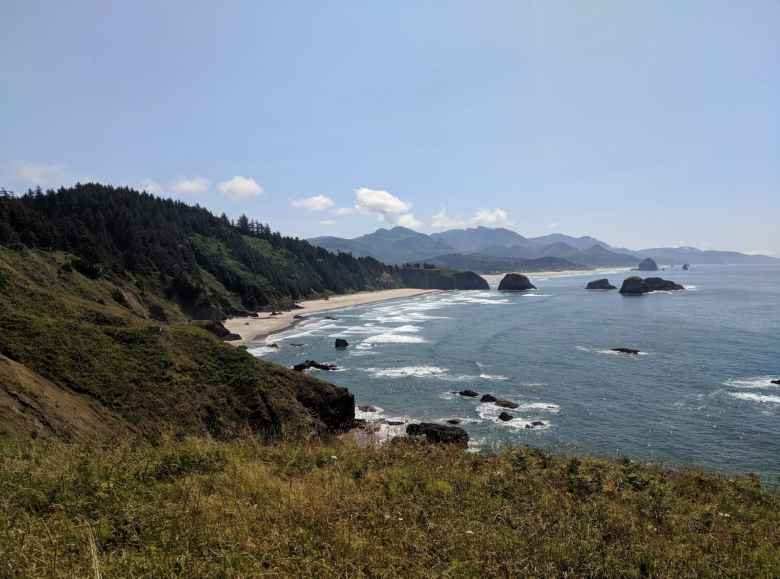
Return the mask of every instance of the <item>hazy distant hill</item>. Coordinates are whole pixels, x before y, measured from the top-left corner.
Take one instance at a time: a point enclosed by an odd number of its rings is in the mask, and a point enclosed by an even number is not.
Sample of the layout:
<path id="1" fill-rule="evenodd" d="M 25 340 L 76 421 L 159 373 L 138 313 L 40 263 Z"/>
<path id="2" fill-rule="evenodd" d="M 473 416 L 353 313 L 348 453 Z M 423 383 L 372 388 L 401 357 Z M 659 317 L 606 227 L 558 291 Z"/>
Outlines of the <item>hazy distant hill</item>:
<path id="1" fill-rule="evenodd" d="M 534 267 L 531 261 L 546 258 L 557 258 L 573 265 L 592 267 L 636 267 L 643 258 L 650 257 L 663 264 L 703 264 L 780 263 L 776 258 L 723 251 L 704 251 L 689 247 L 677 248 L 656 248 L 634 251 L 612 246 L 591 236 L 575 237 L 558 233 L 528 238 L 508 229 L 480 227 L 454 230 L 425 235 L 400 226 L 389 230 L 381 229 L 371 234 L 352 239 L 325 237 L 310 239 L 312 243 L 333 251 L 348 252 L 355 256 L 369 256 L 388 263 L 427 261 L 451 267 L 466 267 L 484 272 L 501 269 L 502 260 L 514 260 L 512 270 Z"/>
<path id="2" fill-rule="evenodd" d="M 368 256 L 390 264 L 398 264 L 423 260 L 438 255 L 451 252 L 452 248 L 448 245 L 434 239 L 430 236 L 402 227 L 395 227 L 391 229 L 380 228 L 373 233 L 352 239 L 346 239 L 334 237 L 321 237 L 310 239 L 310 243 L 334 252 L 339 251 L 351 253 L 354 257 Z"/>
<path id="3" fill-rule="evenodd" d="M 678 264 L 778 264 L 780 260 L 773 257 L 762 255 L 752 255 L 729 251 L 701 250 L 691 247 L 680 247 L 676 248 L 656 248 L 644 249 L 636 253 L 643 256 L 652 258 L 659 263 Z"/>
<path id="4" fill-rule="evenodd" d="M 535 259 L 520 259 L 491 256 L 480 253 L 473 253 L 465 254 L 455 253 L 435 257 L 426 261 L 441 267 L 456 269 L 464 269 L 480 273 L 497 273 L 513 271 L 524 272 L 549 271 L 557 271 L 587 269 L 585 265 L 580 264 L 564 259 L 556 257 L 546 257 Z"/>
<path id="5" fill-rule="evenodd" d="M 447 245 L 456 251 L 465 253 L 480 252 L 485 248 L 493 246 L 522 246 L 528 244 L 528 240 L 516 232 L 503 228 L 488 228 L 480 226 L 476 228 L 453 230 L 431 234 L 431 238 Z"/>

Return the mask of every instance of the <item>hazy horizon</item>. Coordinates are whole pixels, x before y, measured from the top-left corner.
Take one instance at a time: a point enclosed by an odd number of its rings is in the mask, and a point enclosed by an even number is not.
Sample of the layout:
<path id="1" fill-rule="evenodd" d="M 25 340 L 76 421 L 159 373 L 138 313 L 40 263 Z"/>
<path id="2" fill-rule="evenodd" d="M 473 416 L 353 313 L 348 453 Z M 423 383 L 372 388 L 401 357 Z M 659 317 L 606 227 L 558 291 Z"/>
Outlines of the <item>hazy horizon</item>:
<path id="1" fill-rule="evenodd" d="M 743 4 L 698 1 L 682 4 L 454 2 L 445 5 L 405 2 L 385 6 L 348 1 L 334 5 L 242 1 L 227 6 L 145 2 L 121 5 L 90 1 L 73 4 L 12 1 L 0 6 L 0 17 L 9 24 L 0 58 L 4 72 L 3 123 L 6 147 L 0 157 L 0 186 L 16 191 L 96 180 L 174 197 L 235 217 L 244 212 L 289 235 L 356 237 L 381 227 L 406 226 L 425 233 L 473 226 L 506 227 L 529 237 L 555 233 L 590 235 L 615 246 L 633 248 L 690 246 L 780 256 L 780 121 L 780 42 L 775 34 L 780 4 L 769 0 Z"/>

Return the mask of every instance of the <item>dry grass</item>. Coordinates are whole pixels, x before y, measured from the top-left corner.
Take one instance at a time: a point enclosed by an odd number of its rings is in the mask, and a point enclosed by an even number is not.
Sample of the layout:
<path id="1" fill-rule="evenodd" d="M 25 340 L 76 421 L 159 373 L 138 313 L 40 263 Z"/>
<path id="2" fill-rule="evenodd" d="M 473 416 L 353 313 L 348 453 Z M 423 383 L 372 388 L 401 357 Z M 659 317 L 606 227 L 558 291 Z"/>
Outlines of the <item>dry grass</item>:
<path id="1" fill-rule="evenodd" d="M 237 577 L 276 576 L 313 577 L 519 576 L 562 577 L 780 577 L 780 498 L 752 478 L 730 479 L 695 471 L 669 471 L 630 462 L 556 456 L 526 448 L 485 455 L 405 443 L 360 450 L 348 442 L 263 444 L 253 437 L 227 443 L 201 439 L 130 444 L 103 450 L 43 441 L 4 445 L 0 454 L 0 577 Z"/>

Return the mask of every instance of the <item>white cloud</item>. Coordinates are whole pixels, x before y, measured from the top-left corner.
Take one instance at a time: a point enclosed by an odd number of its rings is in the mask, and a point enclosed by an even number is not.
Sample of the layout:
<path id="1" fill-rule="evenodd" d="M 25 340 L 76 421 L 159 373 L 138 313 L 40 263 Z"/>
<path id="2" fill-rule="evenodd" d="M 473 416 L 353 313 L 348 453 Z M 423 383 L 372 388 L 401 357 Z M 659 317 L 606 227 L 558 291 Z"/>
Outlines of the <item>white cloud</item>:
<path id="1" fill-rule="evenodd" d="M 466 221 L 449 215 L 446 212 L 443 208 L 439 213 L 433 215 L 431 225 L 435 229 L 452 229 L 461 228 L 466 226 Z"/>
<path id="2" fill-rule="evenodd" d="M 64 164 L 60 163 L 37 163 L 25 161 L 20 161 L 16 164 L 15 171 L 16 177 L 21 181 L 30 185 L 40 186 L 55 185 L 61 185 L 66 179 L 66 173 Z"/>
<path id="3" fill-rule="evenodd" d="M 471 223 L 475 225 L 490 226 L 494 227 L 507 224 L 508 222 L 508 215 L 506 211 L 499 208 L 492 210 L 478 210 L 475 215 L 471 220 Z"/>
<path id="4" fill-rule="evenodd" d="M 151 179 L 145 179 L 134 188 L 140 191 L 145 191 L 148 193 L 155 195 L 161 195 L 163 191 L 163 188 L 161 184 Z"/>
<path id="5" fill-rule="evenodd" d="M 235 176 L 229 180 L 218 183 L 216 187 L 218 192 L 226 195 L 235 200 L 246 200 L 260 195 L 265 191 L 254 179 L 241 176 Z"/>
<path id="6" fill-rule="evenodd" d="M 388 192 L 383 190 L 375 190 L 364 187 L 361 187 L 355 190 L 356 200 L 356 208 L 361 211 L 372 213 L 377 215 L 384 220 L 387 220 L 409 212 L 411 205 L 405 202 Z"/>
<path id="7" fill-rule="evenodd" d="M 204 193 L 208 191 L 209 185 L 209 181 L 204 178 L 196 177 L 194 178 L 182 178 L 178 180 L 173 184 L 172 189 L 175 192 L 181 195 L 190 195 Z"/>
<path id="8" fill-rule="evenodd" d="M 320 211 L 328 209 L 334 205 L 334 201 L 329 197 L 322 195 L 317 195 L 306 198 L 292 201 L 292 206 L 314 211 Z"/>
<path id="9" fill-rule="evenodd" d="M 421 221 L 417 220 L 412 213 L 406 213 L 399 216 L 397 220 L 397 225 L 413 229 L 423 227 L 424 225 Z"/>
<path id="10" fill-rule="evenodd" d="M 319 224 L 324 225 L 329 225 L 327 226 L 334 225 L 338 222 L 334 220 L 323 220 L 319 221 Z"/>

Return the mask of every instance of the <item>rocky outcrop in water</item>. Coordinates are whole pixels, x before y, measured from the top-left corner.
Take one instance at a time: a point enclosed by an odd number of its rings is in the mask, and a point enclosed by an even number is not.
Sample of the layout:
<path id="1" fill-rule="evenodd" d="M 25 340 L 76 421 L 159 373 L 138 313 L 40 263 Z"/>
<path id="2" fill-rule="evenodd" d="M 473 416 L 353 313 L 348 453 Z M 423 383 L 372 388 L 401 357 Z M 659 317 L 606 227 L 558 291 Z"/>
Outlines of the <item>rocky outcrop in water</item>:
<path id="1" fill-rule="evenodd" d="M 450 426 L 432 423 L 421 423 L 407 425 L 406 432 L 409 437 L 424 437 L 428 443 L 439 444 L 453 444 L 464 447 L 468 445 L 469 436 L 465 430 L 456 426 Z"/>
<path id="2" fill-rule="evenodd" d="M 685 263 L 687 264 L 683 264 L 682 269 L 686 271 L 690 269 L 690 264 Z"/>
<path id="3" fill-rule="evenodd" d="M 371 405 L 361 405 L 357 407 L 361 412 L 370 413 L 374 413 L 379 412 L 377 408 Z"/>
<path id="4" fill-rule="evenodd" d="M 501 280 L 498 289 L 502 291 L 524 291 L 536 288 L 525 275 L 517 273 L 509 273 Z"/>
<path id="5" fill-rule="evenodd" d="M 469 389 L 465 389 L 465 390 L 460 391 L 457 393 L 461 396 L 475 398 L 479 396 L 479 393 L 475 391 Z"/>
<path id="6" fill-rule="evenodd" d="M 487 403 L 496 402 L 498 399 L 494 396 L 491 394 L 485 394 L 480 398 L 480 402 Z"/>
<path id="7" fill-rule="evenodd" d="M 648 277 L 644 281 L 651 291 L 677 291 L 685 289 L 685 287 L 672 281 L 656 277 Z"/>
<path id="8" fill-rule="evenodd" d="M 657 271 L 658 267 L 657 263 L 651 258 L 646 258 L 639 263 L 638 268 L 639 271 Z"/>
<path id="9" fill-rule="evenodd" d="M 519 405 L 517 403 L 507 400 L 498 399 L 493 403 L 497 406 L 504 408 L 514 409 L 518 408 Z"/>
<path id="10" fill-rule="evenodd" d="M 654 291 L 676 291 L 685 289 L 683 286 L 672 281 L 656 277 L 647 278 L 643 279 L 637 276 L 633 276 L 625 279 L 620 290 L 620 294 L 635 295 L 639 295 Z"/>
<path id="11" fill-rule="evenodd" d="M 532 421 L 531 423 L 527 424 L 526 424 L 524 428 L 529 429 L 533 429 L 539 427 L 544 427 L 546 423 L 536 420 L 538 421 Z"/>
<path id="12" fill-rule="evenodd" d="M 347 348 L 349 344 L 348 344 L 347 340 L 341 338 L 337 338 L 335 341 L 335 348 L 339 349 L 343 349 Z"/>
<path id="13" fill-rule="evenodd" d="M 780 379 L 776 379 L 778 380 L 771 380 L 771 383 L 775 385 L 780 385 Z"/>
<path id="14" fill-rule="evenodd" d="M 617 288 L 611 284 L 607 278 L 603 278 L 598 280 L 592 281 L 587 284 L 586 289 L 591 290 L 613 290 Z"/>
<path id="15" fill-rule="evenodd" d="M 327 371 L 333 371 L 339 368 L 334 364 L 320 363 L 316 361 L 312 360 L 306 360 L 305 362 L 294 365 L 292 369 L 296 371 L 301 372 L 311 368 Z"/>
<path id="16" fill-rule="evenodd" d="M 514 419 L 514 416 L 504 411 L 499 414 L 498 418 L 502 421 L 510 421 Z"/>
<path id="17" fill-rule="evenodd" d="M 618 348 L 611 348 L 610 350 L 615 352 L 634 355 L 638 355 L 640 352 L 640 350 L 632 348 L 620 347 L 616 347 Z"/>

